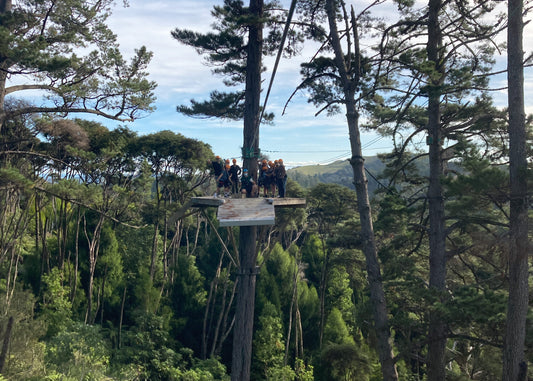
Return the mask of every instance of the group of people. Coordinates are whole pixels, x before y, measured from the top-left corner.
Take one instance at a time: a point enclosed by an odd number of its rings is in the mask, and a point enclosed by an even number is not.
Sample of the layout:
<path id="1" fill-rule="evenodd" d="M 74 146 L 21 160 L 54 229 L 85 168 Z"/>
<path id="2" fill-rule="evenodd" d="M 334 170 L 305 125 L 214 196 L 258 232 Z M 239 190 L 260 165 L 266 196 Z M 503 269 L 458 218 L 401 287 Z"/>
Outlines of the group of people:
<path id="1" fill-rule="evenodd" d="M 275 197 L 277 189 L 278 197 L 285 198 L 285 192 L 287 176 L 284 164 L 282 158 L 271 162 L 264 159 L 258 162 L 258 173 L 254 177 L 246 168 L 242 169 L 237 163 L 237 159 L 228 160 L 230 159 L 223 160 L 218 156 L 211 162 L 216 182 L 217 190 L 213 197 L 230 197 L 233 195 L 241 195 L 245 197 L 259 197 L 262 189 L 264 197 Z"/>

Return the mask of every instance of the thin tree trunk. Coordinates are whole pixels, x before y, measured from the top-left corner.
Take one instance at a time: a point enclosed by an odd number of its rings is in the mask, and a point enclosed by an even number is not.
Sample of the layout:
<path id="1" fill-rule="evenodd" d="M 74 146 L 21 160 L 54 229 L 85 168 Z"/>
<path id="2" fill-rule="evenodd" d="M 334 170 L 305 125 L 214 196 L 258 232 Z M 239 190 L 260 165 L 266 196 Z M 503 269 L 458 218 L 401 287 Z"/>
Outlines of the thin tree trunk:
<path id="1" fill-rule="evenodd" d="M 509 128 L 510 193 L 510 239 L 509 262 L 509 293 L 507 317 L 503 356 L 503 381 L 523 381 L 527 379 L 527 362 L 525 356 L 525 345 L 526 321 L 528 306 L 528 252 L 529 248 L 528 227 L 527 164 L 526 137 L 524 99 L 523 46 L 523 0 L 508 0 L 508 88 L 513 90 L 508 92 Z"/>
<path id="2" fill-rule="evenodd" d="M 96 266 L 97 261 L 99 253 L 100 239 L 101 232 L 104 221 L 103 215 L 100 215 L 97 223 L 93 231 L 93 236 L 94 237 L 90 238 L 87 231 L 86 220 L 84 217 L 84 230 L 86 238 L 88 242 L 89 250 L 89 273 L 88 298 L 87 309 L 85 319 L 85 323 L 93 324 L 95 319 L 96 315 L 93 316 L 93 299 L 94 281 Z"/>
<path id="3" fill-rule="evenodd" d="M 75 240 L 75 258 L 74 273 L 74 277 L 71 289 L 71 296 L 70 300 L 73 304 L 77 291 L 78 270 L 79 266 L 79 239 L 81 219 L 81 209 L 78 205 L 77 221 L 76 225 Z"/>
<path id="4" fill-rule="evenodd" d="M 346 107 L 346 112 L 352 156 L 350 160 L 353 171 L 354 181 L 357 197 L 357 203 L 361 227 L 361 234 L 363 242 L 363 252 L 365 256 L 367 273 L 374 318 L 374 322 L 377 338 L 378 352 L 381 365 L 383 380 L 390 381 L 397 381 L 398 377 L 392 349 L 386 303 L 372 222 L 372 217 L 362 151 L 358 121 L 359 117 L 355 100 L 355 93 L 360 81 L 359 42 L 356 21 L 352 11 L 352 26 L 355 51 L 354 54 L 356 58 L 353 79 L 348 73 L 348 65 L 345 60 L 345 56 L 342 49 L 336 23 L 336 0 L 326 0 L 326 8 L 330 29 L 330 40 L 335 56 L 335 61 L 344 89 L 344 96 Z"/>
<path id="5" fill-rule="evenodd" d="M 324 250 L 324 262 L 322 268 L 320 282 L 319 296 L 320 310 L 319 337 L 319 347 L 322 348 L 324 328 L 325 324 L 325 304 L 326 286 L 328 278 L 329 252 L 326 248 L 325 244 L 324 239 L 321 239 L 322 247 L 323 252 Z"/>
<path id="6" fill-rule="evenodd" d="M 222 346 L 226 339 L 230 333 L 234 325 L 235 319 L 234 316 L 228 328 L 228 319 L 229 313 L 237 292 L 238 282 L 238 278 L 234 283 L 230 299 L 225 310 L 220 330 L 222 334 L 219 340 L 216 348 L 214 352 L 215 355 L 219 356 L 222 351 Z"/>
<path id="7" fill-rule="evenodd" d="M 207 355 L 207 348 L 210 328 L 208 328 L 208 323 L 209 317 L 213 315 L 217 289 L 218 289 L 218 283 L 220 276 L 222 264 L 222 260 L 224 253 L 222 250 L 220 257 L 218 265 L 216 271 L 215 276 L 211 282 L 208 296 L 204 314 L 202 334 L 201 355 L 201 359 L 206 359 Z"/>
<path id="8" fill-rule="evenodd" d="M 122 348 L 121 347 L 121 334 L 123 322 L 124 312 L 126 296 L 127 287 L 125 284 L 124 288 L 121 305 L 120 316 L 119 324 L 118 339 L 118 349 Z"/>
<path id="9" fill-rule="evenodd" d="M 13 315 L 9 317 L 4 337 L 4 339 L 2 345 L 2 350 L 0 354 L 0 373 L 1 375 L 4 371 L 5 364 L 9 348 L 9 344 L 11 339 L 12 329 L 14 324 L 14 320 Z"/>
<path id="10" fill-rule="evenodd" d="M 150 269 L 150 279 L 153 284 L 153 282 L 155 277 L 157 257 L 158 251 L 159 240 L 160 212 L 161 211 L 160 204 L 161 204 L 160 200 L 161 198 L 159 188 L 159 175 L 157 170 L 155 174 L 156 208 L 156 220 L 154 224 L 154 234 L 152 244 L 151 260 Z"/>
<path id="11" fill-rule="evenodd" d="M 286 366 L 288 362 L 288 357 L 291 337 L 293 317 L 293 309 L 295 304 L 297 291 L 297 280 L 298 272 L 296 269 L 295 274 L 293 280 L 293 290 L 289 311 L 289 319 L 286 338 L 286 344 L 284 360 L 284 366 Z M 296 347 L 297 349 L 297 344 Z"/>
<path id="12" fill-rule="evenodd" d="M 429 216 L 429 243 L 430 247 L 429 270 L 429 286 L 440 298 L 444 297 L 446 286 L 446 272 L 445 217 L 441 178 L 443 174 L 441 141 L 442 137 L 440 121 L 440 93 L 439 89 L 444 80 L 444 66 L 441 58 L 442 38 L 439 22 L 439 12 L 442 6 L 441 0 L 429 0 L 428 31 L 427 53 L 429 62 L 434 64 L 434 71 L 430 79 L 432 88 L 429 93 L 428 106 L 428 125 L 427 123 L 429 150 L 429 187 L 428 192 Z M 445 373 L 446 324 L 437 312 L 431 312 L 429 319 L 428 348 L 427 363 L 428 379 L 434 381 L 445 381 Z"/>
<path id="13" fill-rule="evenodd" d="M 220 332 L 224 318 L 226 315 L 226 301 L 228 286 L 228 279 L 224 280 L 224 285 L 221 297 L 221 305 L 214 331 L 212 341 L 211 349 L 210 353 L 210 357 L 214 357 L 218 343 Z M 231 268 L 231 263 L 229 265 Z M 233 299 L 233 294 L 232 297 Z"/>
<path id="14" fill-rule="evenodd" d="M 101 290 L 99 298 L 100 312 L 100 325 L 103 326 L 104 310 L 104 304 L 105 286 L 107 275 L 107 273 L 108 265 L 106 264 L 104 271 L 101 287 Z"/>
<path id="15" fill-rule="evenodd" d="M 150 269 L 150 279 L 153 283 L 154 280 L 156 267 L 157 256 L 158 246 L 159 228 L 159 224 L 157 221 L 154 225 L 154 232 L 152 246 L 151 258 Z"/>

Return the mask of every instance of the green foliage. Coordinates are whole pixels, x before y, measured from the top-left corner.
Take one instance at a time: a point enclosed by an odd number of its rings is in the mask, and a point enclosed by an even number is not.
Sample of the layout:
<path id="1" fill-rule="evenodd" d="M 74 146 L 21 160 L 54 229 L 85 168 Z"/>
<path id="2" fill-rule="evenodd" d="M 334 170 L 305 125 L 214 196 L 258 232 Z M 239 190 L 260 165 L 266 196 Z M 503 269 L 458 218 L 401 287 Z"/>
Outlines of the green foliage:
<path id="1" fill-rule="evenodd" d="M 263 306 L 262 313 L 259 317 L 258 326 L 254 335 L 253 348 L 253 368 L 256 369 L 257 374 L 254 379 L 260 379 L 273 380 L 278 379 L 283 368 L 283 362 L 285 350 L 285 344 L 283 338 L 282 323 L 277 310 L 273 304 L 268 302 Z"/>
<path id="2" fill-rule="evenodd" d="M 122 363 L 126 364 L 130 363 L 135 364 L 138 373 L 137 377 L 158 381 L 174 379 L 174 375 L 178 374 L 179 366 L 183 360 L 183 355 L 177 351 L 175 344 L 169 335 L 168 327 L 163 318 L 149 313 L 139 313 L 136 317 L 136 324 L 124 334 L 124 349 L 117 353 L 117 360 Z"/>
<path id="3" fill-rule="evenodd" d="M 72 304 L 70 300 L 70 288 L 63 279 L 65 275 L 59 268 L 53 268 L 50 274 L 45 274 L 42 276 L 43 288 L 43 295 L 41 303 L 41 317 L 46 324 L 47 328 L 46 337 L 51 338 L 63 332 L 73 324 L 72 308 Z"/>
<path id="4" fill-rule="evenodd" d="M 39 380 L 44 376 L 46 367 L 44 358 L 45 346 L 41 340 L 43 335 L 46 331 L 46 327 L 42 320 L 36 319 L 34 314 L 35 302 L 35 297 L 30 291 L 21 289 L 20 285 L 16 286 L 9 294 L 6 291 L 6 279 L 0 280 L 0 292 L 3 296 L 0 300 L 0 336 L 2 344 L 5 338 L 8 322 L 12 318 L 12 329 L 9 344 L 9 350 L 5 361 L 3 375 L 7 380 L 14 381 Z"/>
<path id="5" fill-rule="evenodd" d="M 176 280 L 173 285 L 170 296 L 169 304 L 174 314 L 173 326 L 172 328 L 176 335 L 180 335 L 182 341 L 185 345 L 198 351 L 200 350 L 200 344 L 198 338 L 201 334 L 202 330 L 201 324 L 207 300 L 207 291 L 204 286 L 205 279 L 196 266 L 196 257 L 180 254 L 178 257 L 178 262 L 176 266 Z"/>
<path id="6" fill-rule="evenodd" d="M 328 275 L 327 290 L 327 299 L 328 311 L 331 307 L 330 315 L 339 312 L 341 315 L 344 321 L 348 322 L 349 331 L 352 332 L 354 323 L 354 313 L 355 309 L 352 301 L 353 299 L 353 291 L 350 285 L 350 280 L 347 272 L 345 268 L 340 266 L 335 266 L 330 271 Z M 326 325 L 326 331 L 327 329 L 327 323 Z M 333 342 L 337 342 L 334 339 Z"/>
<path id="7" fill-rule="evenodd" d="M 80 323 L 75 323 L 70 325 L 67 329 L 60 332 L 46 342 L 46 364 L 47 368 L 50 373 L 50 379 L 62 379 L 73 380 L 77 379 L 90 380 L 107 380 L 106 375 L 108 371 L 110 356 L 109 344 L 102 336 L 100 327 L 96 326 L 91 326 Z"/>
<path id="8" fill-rule="evenodd" d="M 333 307 L 330 311 L 327 318 L 326 325 L 324 331 L 324 342 L 334 344 L 354 344 L 354 339 L 350 334 L 347 326 L 343 318 L 341 311 L 337 308 Z"/>
<path id="9" fill-rule="evenodd" d="M 309 217 L 316 225 L 319 233 L 328 236 L 332 235 L 334 228 L 338 224 L 354 217 L 356 209 L 356 195 L 354 190 L 335 184 L 319 184 L 310 190 L 308 201 L 309 203 Z"/>
<path id="10" fill-rule="evenodd" d="M 324 365 L 325 371 L 324 378 L 330 380 L 369 380 L 369 375 L 371 371 L 367 358 L 355 344 L 353 342 L 349 343 L 333 344 L 326 345 L 321 354 L 321 360 Z"/>

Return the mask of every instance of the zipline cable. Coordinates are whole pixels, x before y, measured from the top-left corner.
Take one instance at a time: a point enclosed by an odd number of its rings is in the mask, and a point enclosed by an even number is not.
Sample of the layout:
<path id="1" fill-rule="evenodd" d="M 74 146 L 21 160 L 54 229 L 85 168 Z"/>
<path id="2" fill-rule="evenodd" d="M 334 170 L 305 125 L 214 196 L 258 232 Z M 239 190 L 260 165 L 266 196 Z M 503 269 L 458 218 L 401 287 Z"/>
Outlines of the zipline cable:
<path id="1" fill-rule="evenodd" d="M 292 0 L 287 19 L 284 29 L 283 35 L 280 44 L 278 52 L 271 77 L 267 92 L 265 98 L 262 111 L 261 110 L 261 115 L 258 122 L 260 124 L 263 118 L 269 96 L 273 83 L 275 75 L 276 74 L 280 59 L 283 52 L 284 44 L 289 31 L 290 25 L 295 8 L 297 0 Z"/>

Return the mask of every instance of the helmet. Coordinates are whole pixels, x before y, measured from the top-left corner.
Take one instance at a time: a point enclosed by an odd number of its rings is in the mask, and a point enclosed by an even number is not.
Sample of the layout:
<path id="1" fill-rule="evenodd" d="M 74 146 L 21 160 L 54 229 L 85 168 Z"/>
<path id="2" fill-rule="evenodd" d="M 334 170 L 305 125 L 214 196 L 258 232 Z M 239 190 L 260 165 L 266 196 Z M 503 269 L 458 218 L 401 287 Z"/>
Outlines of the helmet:
<path id="1" fill-rule="evenodd" d="M 271 168 L 274 164 L 272 161 L 269 161 L 268 164 Z"/>
<path id="2" fill-rule="evenodd" d="M 267 160 L 265 159 L 263 159 L 262 162 L 263 164 L 267 164 Z"/>
<path id="3" fill-rule="evenodd" d="M 244 168 L 246 169 L 243 169 L 243 172 L 248 172 L 248 169 Z"/>
<path id="4" fill-rule="evenodd" d="M 283 160 L 282 159 L 278 159 L 278 161 L 281 165 L 283 162 Z"/>
<path id="5" fill-rule="evenodd" d="M 215 158 L 215 159 L 220 160 L 220 156 L 217 155 Z"/>
<path id="6" fill-rule="evenodd" d="M 235 164 L 237 161 L 235 158 L 231 160 L 233 161 L 232 162 Z"/>
<path id="7" fill-rule="evenodd" d="M 230 160 L 228 159 L 225 160 L 226 163 L 230 163 Z"/>

